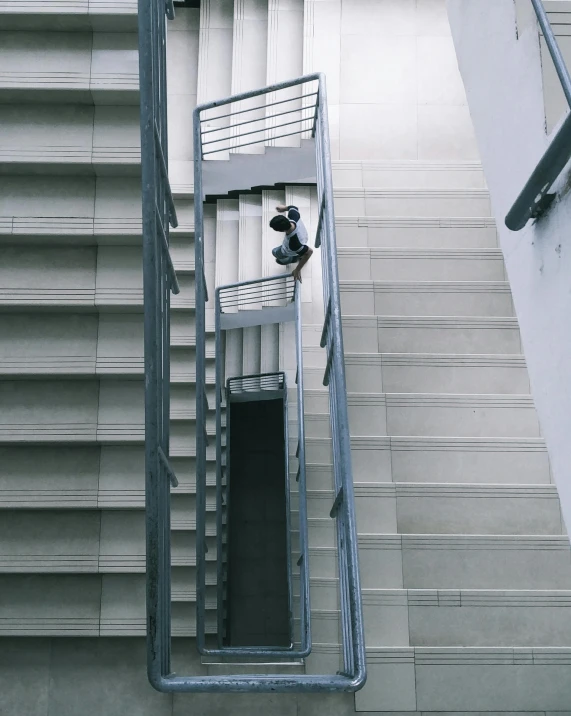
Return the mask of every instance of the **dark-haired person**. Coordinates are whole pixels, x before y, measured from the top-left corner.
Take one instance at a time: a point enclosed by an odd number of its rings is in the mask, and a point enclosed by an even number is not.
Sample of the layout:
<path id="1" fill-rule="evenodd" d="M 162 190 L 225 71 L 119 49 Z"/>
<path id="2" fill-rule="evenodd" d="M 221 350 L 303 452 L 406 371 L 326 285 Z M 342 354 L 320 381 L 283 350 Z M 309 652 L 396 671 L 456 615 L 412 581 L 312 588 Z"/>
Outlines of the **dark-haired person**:
<path id="1" fill-rule="evenodd" d="M 275 209 L 281 214 L 273 217 L 270 223 L 270 227 L 278 232 L 284 233 L 284 238 L 281 245 L 273 249 L 272 253 L 279 265 L 298 264 L 292 273 L 295 280 L 301 281 L 301 271 L 314 251 L 307 245 L 308 239 L 308 232 L 300 216 L 299 209 L 294 205 L 286 206 L 279 205 Z M 283 215 L 287 211 L 287 215 Z"/>

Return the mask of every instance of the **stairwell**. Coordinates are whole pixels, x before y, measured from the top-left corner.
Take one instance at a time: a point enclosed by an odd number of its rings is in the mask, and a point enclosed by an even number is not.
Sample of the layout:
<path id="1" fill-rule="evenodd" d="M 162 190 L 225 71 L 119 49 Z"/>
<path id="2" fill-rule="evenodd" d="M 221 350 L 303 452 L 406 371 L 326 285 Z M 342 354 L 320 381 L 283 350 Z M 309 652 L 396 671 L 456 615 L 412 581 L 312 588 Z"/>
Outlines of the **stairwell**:
<path id="1" fill-rule="evenodd" d="M 330 87 L 337 235 L 369 679 L 357 695 L 164 695 L 153 692 L 145 676 L 144 439 L 139 115 L 136 2 L 110 4 L 103 0 L 36 3 L 0 0 L 0 241 L 0 511 L 0 713 L 36 716 L 133 713 L 176 716 L 193 708 L 205 714 L 265 712 L 295 716 L 365 712 L 376 714 L 565 713 L 571 700 L 571 564 L 569 543 L 532 398 L 515 314 L 482 169 L 459 139 L 453 152 L 439 136 L 431 150 L 405 159 L 378 145 L 377 125 L 364 134 L 354 113 L 383 117 L 383 132 L 392 137 L 381 102 L 359 105 L 360 82 L 346 83 L 352 64 L 338 38 L 357 54 L 366 26 L 385 27 L 391 52 L 414 36 L 418 52 L 449 34 L 441 1 L 393 2 L 272 0 L 261 2 L 202 0 L 201 9 L 179 8 L 168 34 L 171 177 L 181 226 L 171 232 L 171 248 L 182 291 L 172 304 L 171 460 L 181 483 L 172 492 L 172 577 L 174 660 L 177 672 L 216 674 L 270 667 L 202 662 L 195 651 L 195 472 L 194 273 L 191 109 L 200 102 L 312 70 L 326 70 Z M 292 673 L 334 673 L 339 667 L 339 624 L 334 540 L 329 512 L 333 499 L 327 394 L 322 385 L 326 354 L 318 347 L 324 318 L 318 250 L 302 273 L 313 650 L 305 662 L 283 666 Z M 275 157 L 268 180 L 214 188 L 217 197 L 205 205 L 209 400 L 208 435 L 214 439 L 214 286 L 280 272 L 269 251 L 277 241 L 268 224 L 277 203 L 297 204 L 313 237 L 319 212 L 307 167 L 279 176 L 282 146 L 269 146 L 264 156 Z M 225 344 L 226 376 L 283 370 L 293 379 L 295 360 L 290 326 L 237 329 Z M 215 452 L 208 448 L 208 633 L 216 634 Z M 223 158 L 234 183 L 239 168 L 261 159 L 239 148 Z M 455 88 L 457 68 L 443 49 L 438 72 Z M 289 445 L 293 472 L 295 443 Z"/>

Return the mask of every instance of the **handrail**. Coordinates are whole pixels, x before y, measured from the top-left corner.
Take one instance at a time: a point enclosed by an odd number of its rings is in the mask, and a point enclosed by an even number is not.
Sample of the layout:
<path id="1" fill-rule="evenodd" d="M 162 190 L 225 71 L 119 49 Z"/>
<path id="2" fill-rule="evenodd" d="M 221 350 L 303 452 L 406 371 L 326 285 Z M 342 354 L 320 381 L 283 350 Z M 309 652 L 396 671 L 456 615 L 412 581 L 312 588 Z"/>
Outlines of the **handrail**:
<path id="1" fill-rule="evenodd" d="M 329 400 L 333 456 L 332 463 L 336 496 L 342 490 L 343 498 L 336 513 L 339 584 L 343 641 L 342 647 L 343 669 L 335 674 L 233 674 L 214 676 L 177 676 L 170 672 L 170 605 L 166 608 L 166 600 L 148 599 L 149 659 L 149 680 L 158 691 L 169 692 L 315 692 L 356 691 L 364 685 L 366 678 L 365 650 L 349 429 L 334 214 L 332 174 L 325 75 L 316 73 L 198 106 L 193 113 L 194 160 L 196 376 L 196 425 L 205 425 L 206 365 L 206 284 L 204 276 L 204 197 L 202 167 L 204 156 L 201 132 L 202 115 L 211 110 L 265 95 L 273 95 L 289 88 L 318 84 L 315 108 L 300 106 L 300 114 L 311 112 L 312 126 L 297 132 L 302 137 L 315 136 L 318 202 L 324 208 L 320 235 L 325 305 L 331 305 L 329 332 L 335 340 L 328 347 L 332 360 L 329 382 Z M 201 430 L 196 431 L 196 464 L 197 624 L 205 613 L 205 576 L 206 440 Z M 147 579 L 151 589 L 159 589 L 171 576 L 164 571 L 167 564 L 157 543 L 148 543 L 153 552 L 148 553 Z M 163 553 L 169 547 L 170 513 L 166 515 L 164 502 L 158 501 L 150 514 L 155 533 L 162 536 Z M 275 137 L 267 126 L 256 143 L 271 142 Z M 205 647 L 205 630 L 197 629 L 197 646 L 201 652 Z M 299 441 L 298 454 L 303 455 L 303 441 Z M 239 141 L 239 134 L 232 134 L 231 142 Z M 303 383 L 298 380 L 298 390 L 303 390 Z M 208 121 L 216 121 L 216 117 L 208 117 Z M 309 594 L 309 584 L 304 589 Z"/>
<path id="2" fill-rule="evenodd" d="M 170 671 L 171 582 L 163 575 L 170 575 L 170 487 L 179 483 L 169 461 L 170 385 L 170 292 L 179 293 L 178 283 L 169 249 L 169 224 L 175 228 L 177 221 L 168 175 L 167 107 L 166 96 L 166 53 L 165 48 L 166 16 L 174 17 L 174 8 L 169 0 L 140 0 L 138 17 L 141 139 L 143 271 L 145 381 L 145 477 L 147 582 L 146 586 L 148 671 L 150 682 L 157 686 L 157 675 Z"/>
<path id="3" fill-rule="evenodd" d="M 569 114 L 563 123 L 506 216 L 505 224 L 511 231 L 521 231 L 531 219 L 540 217 L 554 201 L 555 194 L 548 193 L 571 157 L 571 114 Z M 571 108 L 571 77 L 545 9 L 541 0 L 531 0 L 540 27 L 568 103 Z"/>
<path id="4" fill-rule="evenodd" d="M 222 463 L 222 402 L 223 382 L 222 335 L 223 297 L 228 294 L 232 297 L 230 307 L 240 305 L 239 293 L 245 289 L 256 292 L 258 304 L 262 302 L 267 286 L 273 282 L 281 285 L 280 298 L 295 302 L 296 353 L 298 365 L 302 365 L 301 320 L 301 298 L 295 282 L 289 273 L 222 286 L 216 289 L 215 308 L 216 374 L 216 493 L 217 515 L 217 578 L 218 634 L 218 649 L 206 648 L 201 638 L 198 647 L 201 654 L 209 656 L 239 656 L 298 659 L 305 658 L 311 651 L 311 639 L 309 589 L 304 589 L 300 599 L 300 621 L 302 632 L 300 646 L 295 646 L 293 642 L 288 646 L 254 647 L 246 646 L 236 647 L 222 646 L 224 623 L 223 607 L 224 601 L 224 572 L 221 556 L 223 552 L 223 522 L 222 507 L 225 503 L 228 512 L 231 476 L 229 438 L 227 433 L 226 465 Z M 309 574 L 305 464 L 303 464 L 303 481 L 299 487 L 301 583 L 305 586 L 309 584 Z M 287 434 L 288 423 L 286 418 L 286 465 L 285 470 L 288 570 L 288 599 L 290 614 L 290 624 L 293 624 L 293 579 L 291 563 L 291 538 L 289 455 Z M 277 373 L 242 376 L 228 379 L 226 385 L 226 397 L 230 401 L 230 389 L 233 384 L 246 381 L 250 384 L 255 380 L 264 381 L 270 377 L 283 376 L 283 390 L 287 391 L 284 373 Z M 305 446 L 303 411 L 303 383 L 298 381 L 297 398 L 298 404 L 298 442 Z M 197 611 L 197 634 L 205 635 L 205 613 Z M 197 592 L 206 585 L 197 581 Z M 303 452 L 299 465 L 306 458 Z M 227 419 L 227 432 L 230 424 Z M 300 411 L 303 419 L 299 419 Z"/>

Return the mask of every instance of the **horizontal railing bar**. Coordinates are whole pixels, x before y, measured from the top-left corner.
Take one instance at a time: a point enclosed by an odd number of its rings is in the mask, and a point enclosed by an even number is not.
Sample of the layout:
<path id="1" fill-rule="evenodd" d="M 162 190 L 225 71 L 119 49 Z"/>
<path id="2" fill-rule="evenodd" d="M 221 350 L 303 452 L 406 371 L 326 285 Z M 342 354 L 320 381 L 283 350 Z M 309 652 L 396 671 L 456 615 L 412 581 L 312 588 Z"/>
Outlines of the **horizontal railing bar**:
<path id="1" fill-rule="evenodd" d="M 179 483 L 175 473 L 170 465 L 170 464 L 162 449 L 159 444 L 157 448 L 158 455 L 160 460 L 168 474 L 172 487 L 178 487 Z"/>
<path id="2" fill-rule="evenodd" d="M 269 373 L 254 374 L 250 374 L 242 376 L 233 377 L 228 379 L 228 384 L 231 384 L 233 382 L 258 379 L 274 379 L 279 380 L 283 382 L 286 375 L 282 372 L 267 372 Z"/>
<path id="3" fill-rule="evenodd" d="M 274 118 L 294 113 L 306 112 L 317 106 L 315 105 L 308 105 L 310 106 L 296 108 L 282 112 L 275 113 L 257 118 L 220 127 L 212 128 L 201 132 L 201 136 L 217 132 L 226 131 L 245 125 L 258 122 L 265 122 Z M 258 108 L 263 109 L 269 105 L 263 105 Z M 313 114 L 312 117 L 305 117 L 306 120 L 313 119 Z"/>
<path id="4" fill-rule="evenodd" d="M 226 136 L 213 140 L 203 142 L 203 147 L 209 145 L 247 136 L 264 132 L 270 132 L 283 127 L 309 121 L 313 118 L 300 118 L 298 119 L 268 127 L 264 127 L 235 135 Z M 303 131 L 308 131 L 307 129 Z"/>
<path id="5" fill-rule="evenodd" d="M 239 287 L 251 285 L 256 284 L 263 284 L 268 283 L 272 281 L 289 280 L 294 284 L 294 280 L 290 274 L 282 274 L 280 275 L 248 280 L 240 282 L 233 284 L 228 284 L 217 288 L 216 291 L 220 293 L 224 291 Z"/>
<path id="6" fill-rule="evenodd" d="M 318 96 L 318 91 L 305 94 L 294 97 L 265 104 L 250 108 L 239 110 L 223 115 L 210 116 L 200 120 L 201 123 L 236 116 L 236 115 L 246 113 L 295 101 L 299 101 L 308 97 Z M 280 90 L 287 89 L 292 86 L 297 86 L 303 83 L 298 83 L 282 87 L 279 85 L 274 85 L 279 89 L 275 90 L 270 89 L 263 92 L 255 91 L 251 93 L 245 93 L 227 101 L 211 103 L 212 107 L 208 105 L 203 105 L 198 108 L 199 112 L 208 111 L 208 109 L 233 103 L 237 103 L 253 97 L 271 94 Z M 305 82 L 314 81 L 310 79 Z"/>
<path id="7" fill-rule="evenodd" d="M 221 299 L 221 304 L 222 306 L 230 304 L 238 303 L 242 300 L 262 299 L 263 297 L 267 297 L 271 295 L 277 295 L 286 297 L 291 295 L 291 291 L 284 290 L 284 288 L 279 286 L 271 286 L 266 289 L 259 290 L 255 292 L 249 291 L 251 292 L 238 293 L 226 296 Z"/>
<path id="8" fill-rule="evenodd" d="M 171 189 L 170 184 L 167 165 L 162 148 L 160 136 L 156 122 L 154 120 L 154 126 L 155 146 L 158 150 L 159 161 L 166 187 L 166 192 L 169 205 L 170 221 L 172 228 L 178 228 L 178 220 L 174 200 Z"/>
<path id="9" fill-rule="evenodd" d="M 221 295 L 221 300 L 224 298 L 232 298 L 245 295 L 249 296 L 258 294 L 256 292 L 262 293 L 266 291 L 274 291 L 276 290 L 285 291 L 291 288 L 290 284 L 286 284 L 277 282 L 269 283 L 262 285 L 257 285 L 238 288 L 236 291 L 232 291 L 228 290 L 223 292 Z M 283 275 L 289 275 L 288 273 Z"/>
<path id="10" fill-rule="evenodd" d="M 220 149 L 203 152 L 203 157 L 210 154 L 217 153 L 225 151 L 229 151 L 235 149 L 256 144 L 259 144 L 266 141 L 272 141 L 286 137 L 301 134 L 309 130 L 305 129 L 301 129 L 294 132 L 286 133 L 273 137 L 269 137 L 262 139 L 250 142 L 237 145 L 229 145 L 228 147 L 224 147 Z"/>
<path id="11" fill-rule="evenodd" d="M 163 253 L 165 254 L 170 275 L 171 287 L 172 292 L 176 295 L 180 294 L 180 289 L 174 265 L 171 258 L 167 236 L 160 214 L 159 208 L 155 200 L 155 219 L 158 224 L 162 240 L 162 245 Z"/>
<path id="12" fill-rule="evenodd" d="M 287 303 L 292 303 L 287 299 L 290 297 L 279 294 L 269 294 L 265 298 L 256 295 L 239 299 L 234 303 L 227 303 L 221 304 L 222 313 L 226 314 L 230 310 L 228 309 L 240 308 L 240 306 L 252 306 L 256 304 L 262 304 L 270 301 L 274 302 L 283 301 Z"/>

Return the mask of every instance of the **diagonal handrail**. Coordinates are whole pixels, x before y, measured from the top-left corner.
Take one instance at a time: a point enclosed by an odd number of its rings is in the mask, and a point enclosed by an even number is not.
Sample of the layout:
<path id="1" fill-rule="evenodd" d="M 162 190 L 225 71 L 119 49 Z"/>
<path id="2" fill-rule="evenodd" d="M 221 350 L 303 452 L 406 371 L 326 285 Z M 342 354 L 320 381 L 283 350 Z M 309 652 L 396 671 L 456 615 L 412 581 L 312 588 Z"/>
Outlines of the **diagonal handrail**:
<path id="1" fill-rule="evenodd" d="M 538 218 L 548 209 L 556 195 L 549 192 L 571 157 L 571 112 L 564 121 L 506 216 L 505 224 L 511 231 L 519 231 L 525 227 L 530 219 Z M 538 22 L 556 69 L 567 102 L 571 108 L 571 77 L 545 9 L 541 0 L 531 0 Z"/>

